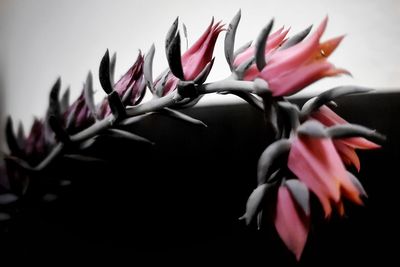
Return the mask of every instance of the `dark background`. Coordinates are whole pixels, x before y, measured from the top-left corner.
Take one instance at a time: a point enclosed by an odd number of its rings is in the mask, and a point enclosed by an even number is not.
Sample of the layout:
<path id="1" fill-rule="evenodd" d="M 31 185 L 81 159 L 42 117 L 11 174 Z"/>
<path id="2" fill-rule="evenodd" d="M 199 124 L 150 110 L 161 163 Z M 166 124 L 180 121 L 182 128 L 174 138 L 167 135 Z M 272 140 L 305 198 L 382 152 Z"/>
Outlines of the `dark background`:
<path id="1" fill-rule="evenodd" d="M 59 197 L 55 201 L 25 206 L 7 226 L 7 231 L 1 235 L 1 257 L 17 262 L 21 261 L 54 263 L 79 262 L 83 260 L 109 262 L 118 265 L 123 262 L 132 265 L 159 265 L 176 264 L 188 266 L 207 264 L 257 266 L 295 266 L 296 262 L 292 254 L 288 252 L 270 223 L 258 232 L 254 227 L 247 227 L 237 218 L 244 214 L 247 198 L 256 185 L 256 169 L 258 157 L 270 141 L 270 137 L 263 123 L 263 114 L 245 104 L 193 108 L 184 112 L 205 122 L 209 128 L 201 128 L 158 115 L 150 116 L 130 129 L 158 144 L 153 147 L 100 140 L 95 152 L 110 161 L 105 164 L 80 164 L 72 162 L 56 166 L 58 179 L 71 179 L 71 186 L 61 189 L 54 189 Z M 397 260 L 399 237 L 398 203 L 400 130 L 398 123 L 400 112 L 400 93 L 381 93 L 341 98 L 336 111 L 349 121 L 371 127 L 387 135 L 388 141 L 382 150 L 360 151 L 361 171 L 358 176 L 367 190 L 369 197 L 364 207 L 346 206 L 347 216 L 341 219 L 334 217 L 328 222 L 317 220 L 313 226 L 299 266 L 321 265 L 362 264 L 384 265 Z M 296 98 L 295 103 L 304 101 Z"/>

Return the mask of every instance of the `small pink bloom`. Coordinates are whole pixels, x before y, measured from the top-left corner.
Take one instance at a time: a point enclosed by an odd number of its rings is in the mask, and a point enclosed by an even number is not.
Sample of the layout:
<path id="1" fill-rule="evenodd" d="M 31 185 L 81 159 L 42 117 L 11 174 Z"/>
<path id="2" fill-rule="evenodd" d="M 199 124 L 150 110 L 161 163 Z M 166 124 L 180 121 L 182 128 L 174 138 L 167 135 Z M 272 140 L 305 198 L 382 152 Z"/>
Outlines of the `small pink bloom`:
<path id="1" fill-rule="evenodd" d="M 295 254 L 297 260 L 299 260 L 304 249 L 306 243 L 309 230 L 309 217 L 304 214 L 300 209 L 286 186 L 281 186 L 278 191 L 277 199 L 277 203 L 275 217 L 274 221 L 275 227 L 279 235 L 289 250 Z"/>
<path id="2" fill-rule="evenodd" d="M 331 138 L 318 138 L 307 136 L 297 136 L 293 141 L 292 147 L 289 154 L 288 165 L 289 169 L 317 196 L 321 203 L 326 217 L 330 217 L 332 210 L 332 204 L 340 207 L 341 199 L 343 196 L 348 199 L 357 204 L 362 204 L 360 197 L 361 192 L 357 189 L 348 176 L 347 172 L 337 151 Z"/>
<path id="3" fill-rule="evenodd" d="M 213 56 L 213 52 L 215 44 L 220 32 L 223 31 L 223 25 L 219 22 L 214 25 L 214 21 L 213 19 L 207 29 L 199 39 L 182 55 L 182 66 L 185 80 L 194 80 L 201 72 L 205 68 L 207 64 L 211 62 Z M 174 76 L 170 73 L 168 76 L 163 92 L 163 95 L 165 95 L 172 91 L 176 88 L 179 79 Z M 155 84 L 160 83 L 162 78 L 161 76 L 156 79 Z"/>
<path id="4" fill-rule="evenodd" d="M 140 51 L 138 56 L 133 65 L 129 69 L 119 80 L 114 86 L 114 89 L 119 95 L 122 98 L 127 91 L 131 89 L 131 96 L 126 104 L 130 105 L 134 105 L 138 104 L 141 100 L 145 90 L 145 85 L 143 75 L 143 68 L 144 58 Z M 111 113 L 111 110 L 106 97 L 100 105 L 99 116 L 103 118 Z"/>
<path id="5" fill-rule="evenodd" d="M 327 18 L 325 18 L 314 33 L 307 39 L 293 46 L 283 50 L 273 49 L 277 46 L 266 49 L 267 64 L 260 73 L 254 63 L 246 72 L 244 76 L 244 80 L 253 80 L 256 78 L 261 78 L 268 82 L 270 89 L 274 96 L 284 96 L 293 94 L 314 82 L 325 77 L 332 76 L 348 72 L 342 69 L 337 69 L 329 62 L 325 59 L 337 48 L 344 36 L 337 37 L 320 44 L 320 39 L 326 28 L 327 22 Z"/>
<path id="6" fill-rule="evenodd" d="M 71 134 L 75 133 L 81 130 L 90 126 L 95 122 L 94 117 L 91 113 L 87 104 L 84 95 L 83 90 L 80 95 L 76 101 L 72 103 L 70 107 L 67 110 L 64 115 L 64 121 L 67 127 L 68 132 Z"/>
<path id="7" fill-rule="evenodd" d="M 347 138 L 333 141 L 336 148 L 342 159 L 347 165 L 353 164 L 359 172 L 360 169 L 360 161 L 354 149 L 375 149 L 380 148 L 380 146 L 364 138 L 360 137 L 355 137 L 353 138 Z M 328 127 L 336 125 L 348 124 L 348 122 L 342 118 L 333 111 L 327 106 L 322 106 L 319 110 L 312 113 L 310 117 L 319 121 L 319 122 Z"/>

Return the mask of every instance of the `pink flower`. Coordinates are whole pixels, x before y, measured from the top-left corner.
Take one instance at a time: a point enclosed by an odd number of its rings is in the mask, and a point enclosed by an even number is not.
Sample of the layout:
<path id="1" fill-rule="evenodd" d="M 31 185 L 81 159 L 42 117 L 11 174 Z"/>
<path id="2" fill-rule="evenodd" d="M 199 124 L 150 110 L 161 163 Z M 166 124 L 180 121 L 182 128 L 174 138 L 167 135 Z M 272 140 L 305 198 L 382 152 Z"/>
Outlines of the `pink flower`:
<path id="1" fill-rule="evenodd" d="M 323 208 L 326 217 L 330 217 L 332 210 L 332 205 L 336 206 L 340 214 L 343 214 L 342 196 L 353 202 L 361 205 L 362 201 L 360 197 L 362 193 L 352 182 L 338 153 L 333 142 L 330 138 L 320 138 L 303 135 L 299 135 L 294 138 L 289 155 L 288 163 L 288 167 L 318 198 Z"/>
<path id="2" fill-rule="evenodd" d="M 86 102 L 83 89 L 81 93 L 76 101 L 72 103 L 65 113 L 64 116 L 65 127 L 66 127 L 68 132 L 71 134 L 75 133 L 92 125 L 95 121 L 93 114 L 91 114 L 90 110 Z"/>
<path id="3" fill-rule="evenodd" d="M 285 39 L 286 36 L 289 31 L 289 29 L 286 30 L 285 31 L 283 27 L 278 30 L 270 35 L 269 36 L 266 43 L 265 52 L 266 58 L 270 55 L 272 51 L 276 50 L 282 43 Z M 255 51 L 255 47 L 251 46 L 243 52 L 238 55 L 237 56 L 234 61 L 234 66 L 236 67 L 240 65 L 241 63 L 245 62 L 251 58 L 254 57 Z M 256 68 L 254 64 L 252 67 Z"/>
<path id="4" fill-rule="evenodd" d="M 275 216 L 274 221 L 275 227 L 279 235 L 289 250 L 295 254 L 297 260 L 301 259 L 300 258 L 306 243 L 309 230 L 309 217 L 301 211 L 293 197 L 290 192 L 287 186 L 280 186 L 277 197 L 277 203 Z"/>
<path id="5" fill-rule="evenodd" d="M 268 82 L 270 89 L 274 96 L 284 96 L 293 94 L 314 82 L 325 77 L 332 76 L 348 72 L 342 69 L 338 69 L 325 59 L 337 48 L 344 36 L 334 38 L 320 44 L 320 39 L 327 25 L 328 18 L 325 18 L 314 33 L 307 39 L 289 48 L 281 50 L 277 49 L 280 43 L 272 43 L 273 37 L 282 40 L 280 35 L 287 34 L 284 32 L 277 36 L 270 36 L 271 41 L 271 45 L 267 44 L 266 54 L 267 60 L 267 64 L 260 73 L 254 63 L 245 73 L 244 80 L 253 80 L 256 78 L 261 78 Z M 236 64 L 240 64 L 244 60 L 238 60 Z"/>
<path id="6" fill-rule="evenodd" d="M 354 165 L 359 172 L 360 170 L 360 161 L 354 149 L 375 149 L 380 148 L 380 146 L 364 138 L 360 137 L 355 137 L 353 138 L 349 138 L 337 140 L 333 141 L 334 145 L 345 164 L 350 165 Z M 319 110 L 312 113 L 310 117 L 319 121 L 319 122 L 328 127 L 336 125 L 347 124 L 349 123 L 342 118 L 333 111 L 327 106 L 322 106 Z"/>
<path id="7" fill-rule="evenodd" d="M 214 26 L 214 19 L 213 19 L 207 29 L 197 41 L 183 54 L 181 59 L 184 76 L 185 80 L 194 80 L 201 72 L 205 68 L 207 64 L 211 62 L 216 41 L 219 35 L 219 33 L 223 31 L 223 25 L 218 21 Z M 167 94 L 175 89 L 179 80 L 169 72 L 168 76 L 167 81 L 164 87 L 162 96 Z M 161 81 L 163 77 L 159 76 L 155 81 L 155 85 Z"/>
<path id="8" fill-rule="evenodd" d="M 128 90 L 131 90 L 131 94 L 129 98 L 124 104 L 133 106 L 139 103 L 144 95 L 145 91 L 145 85 L 143 75 L 143 68 L 144 58 L 140 51 L 137 58 L 134 63 L 129 69 L 119 80 L 114 86 L 114 90 L 118 92 L 119 96 L 122 98 Z M 111 113 L 111 110 L 106 97 L 100 105 L 99 117 L 103 118 Z"/>

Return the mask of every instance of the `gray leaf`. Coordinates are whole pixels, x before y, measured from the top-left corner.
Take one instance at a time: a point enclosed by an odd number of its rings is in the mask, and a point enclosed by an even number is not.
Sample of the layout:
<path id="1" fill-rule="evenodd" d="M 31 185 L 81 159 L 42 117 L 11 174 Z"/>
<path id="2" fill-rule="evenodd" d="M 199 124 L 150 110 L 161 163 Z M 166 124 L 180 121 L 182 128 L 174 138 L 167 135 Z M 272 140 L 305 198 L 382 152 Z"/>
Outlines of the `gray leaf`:
<path id="1" fill-rule="evenodd" d="M 51 115 L 55 116 L 59 118 L 60 118 L 61 114 L 60 106 L 59 95 L 61 87 L 61 78 L 58 78 L 54 85 L 53 86 L 50 92 L 49 99 L 49 105 L 48 114 Z"/>
<path id="2" fill-rule="evenodd" d="M 339 97 L 356 94 L 371 92 L 373 89 L 363 87 L 355 86 L 339 86 L 341 87 L 336 87 L 326 91 L 315 97 L 307 101 L 303 106 L 301 110 L 301 118 L 304 119 L 322 106 Z"/>
<path id="3" fill-rule="evenodd" d="M 144 75 L 146 82 L 146 84 L 148 87 L 152 92 L 154 91 L 153 76 L 153 61 L 155 53 L 155 47 L 153 43 L 149 50 L 144 59 L 144 68 L 143 66 Z"/>
<path id="4" fill-rule="evenodd" d="M 266 180 L 270 175 L 273 170 L 273 166 L 274 167 L 282 162 L 279 161 L 285 161 L 287 157 L 291 147 L 291 142 L 287 139 L 282 139 L 273 143 L 266 148 L 259 158 L 257 170 L 258 185 L 265 184 Z"/>
<path id="5" fill-rule="evenodd" d="M 313 120 L 311 121 L 307 121 L 298 127 L 297 132 L 300 135 L 305 135 L 317 138 L 323 138 L 328 137 L 328 135 L 323 125 L 317 121 Z"/>
<path id="6" fill-rule="evenodd" d="M 179 31 L 176 36 L 172 40 L 167 50 L 167 59 L 169 67 L 173 75 L 181 80 L 184 80 L 184 74 L 181 59 L 181 43 Z"/>
<path id="7" fill-rule="evenodd" d="M 231 70 L 233 70 L 234 52 L 235 37 L 238 25 L 240 21 L 241 15 L 241 11 L 239 8 L 239 10 L 230 23 L 227 30 L 225 37 L 224 45 L 225 55 L 227 62 Z"/>
<path id="8" fill-rule="evenodd" d="M 153 145 L 154 145 L 154 143 L 145 138 L 138 135 L 134 134 L 133 133 L 118 129 L 108 129 L 106 132 L 107 136 L 109 136 L 120 139 L 124 139 L 136 142 L 138 142 Z"/>
<path id="9" fill-rule="evenodd" d="M 165 45 L 165 49 L 167 56 L 168 54 L 168 50 L 171 43 L 175 37 L 177 32 L 178 26 L 178 21 L 179 17 L 177 17 L 171 26 L 166 36 Z"/>
<path id="10" fill-rule="evenodd" d="M 68 110 L 69 104 L 70 92 L 70 88 L 68 87 L 64 92 L 61 98 L 60 103 L 60 110 L 61 114 L 63 114 Z"/>
<path id="11" fill-rule="evenodd" d="M 207 125 L 201 121 L 193 118 L 189 116 L 178 111 L 173 110 L 168 108 L 165 108 L 159 111 L 160 114 L 163 114 L 175 119 L 198 126 L 207 127 Z"/>
<path id="12" fill-rule="evenodd" d="M 335 138 L 342 138 L 359 137 L 363 137 L 376 143 L 383 144 L 386 140 L 386 136 L 383 135 L 374 130 L 368 128 L 360 125 L 354 124 L 345 124 L 341 125 L 337 125 L 327 128 L 327 133 L 330 137 Z"/>
<path id="13" fill-rule="evenodd" d="M 273 26 L 274 20 L 272 19 L 267 26 L 264 27 L 260 33 L 255 43 L 255 53 L 256 65 L 259 71 L 262 71 L 266 64 L 265 55 L 265 49 L 267 40 Z"/>
<path id="14" fill-rule="evenodd" d="M 84 95 L 85 101 L 93 117 L 97 119 L 97 112 L 96 107 L 94 101 L 93 81 L 92 73 L 89 70 L 89 72 L 87 76 L 86 82 L 84 86 Z"/>
<path id="15" fill-rule="evenodd" d="M 207 64 L 197 77 L 194 79 L 194 83 L 197 85 L 199 85 L 203 84 L 206 80 L 213 66 L 215 57 L 214 59 L 213 57 L 212 60 L 208 63 Z"/>
<path id="16" fill-rule="evenodd" d="M 293 36 L 283 43 L 279 50 L 283 50 L 293 46 L 299 43 L 310 33 L 312 26 L 311 24 L 309 27 Z"/>
<path id="17" fill-rule="evenodd" d="M 250 47 L 253 41 L 250 41 L 246 43 L 240 47 L 235 51 L 233 56 L 235 60 L 237 56 L 246 50 Z"/>
<path id="18" fill-rule="evenodd" d="M 186 42 L 186 51 L 188 48 L 188 34 L 186 25 L 184 23 L 182 24 L 183 28 L 184 35 Z"/>
<path id="19" fill-rule="evenodd" d="M 310 194 L 308 189 L 306 185 L 298 180 L 296 179 L 286 180 L 285 184 L 288 188 L 292 195 L 294 199 L 301 208 L 303 211 L 305 215 L 309 216 L 310 214 Z"/>
<path id="20" fill-rule="evenodd" d="M 245 214 L 239 219 L 245 219 L 247 225 L 248 225 L 252 222 L 254 218 L 262 209 L 263 200 L 264 200 L 266 195 L 271 187 L 271 185 L 269 184 L 262 184 L 257 187 L 251 194 L 248 199 L 246 205 L 246 210 Z"/>
<path id="21" fill-rule="evenodd" d="M 111 58 L 110 63 L 110 80 L 112 85 L 114 85 L 115 70 L 116 62 L 116 52 L 114 52 Z"/>
<path id="22" fill-rule="evenodd" d="M 111 79 L 110 70 L 111 72 L 110 66 L 110 62 L 109 51 L 108 48 L 102 59 L 100 64 L 99 71 L 99 77 L 100 83 L 103 89 L 106 93 L 106 94 L 110 94 L 113 90 L 113 84 Z"/>

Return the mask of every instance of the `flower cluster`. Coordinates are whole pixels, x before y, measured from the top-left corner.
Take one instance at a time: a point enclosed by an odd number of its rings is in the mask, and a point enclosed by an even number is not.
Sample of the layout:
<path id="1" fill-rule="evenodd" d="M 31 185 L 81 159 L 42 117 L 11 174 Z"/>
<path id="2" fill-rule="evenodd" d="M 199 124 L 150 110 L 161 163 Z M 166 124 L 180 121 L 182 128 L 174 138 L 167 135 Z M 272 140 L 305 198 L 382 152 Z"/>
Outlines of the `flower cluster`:
<path id="1" fill-rule="evenodd" d="M 276 231 L 287 247 L 299 260 L 305 246 L 314 214 L 311 195 L 315 195 L 327 219 L 335 213 L 343 217 L 345 211 L 344 199 L 361 206 L 366 193 L 354 173 L 360 170 L 360 162 L 355 149 L 378 149 L 384 137 L 375 131 L 361 126 L 348 123 L 331 109 L 332 102 L 338 97 L 353 94 L 367 93 L 370 89 L 351 86 L 344 86 L 329 90 L 311 99 L 300 108 L 285 98 L 298 92 L 320 79 L 350 73 L 344 69 L 335 67 L 328 59 L 342 40 L 342 36 L 320 41 L 329 21 L 326 17 L 311 34 L 311 27 L 290 37 L 288 29 L 281 28 L 273 32 L 273 20 L 263 28 L 255 42 L 246 44 L 235 51 L 235 35 L 241 16 L 240 10 L 228 26 L 213 20 L 197 41 L 182 54 L 178 19 L 174 21 L 166 37 L 165 50 L 169 67 L 154 79 L 152 67 L 155 50 L 154 44 L 144 56 L 140 51 L 132 66 L 118 81 L 114 82 L 115 55 L 110 58 L 108 50 L 101 61 L 99 71 L 100 83 L 107 96 L 97 105 L 94 100 L 93 78 L 89 72 L 81 94 L 74 102 L 69 103 L 69 88 L 60 97 L 61 81 L 57 80 L 50 92 L 49 106 L 44 119 L 36 119 L 27 137 L 21 125 L 15 135 L 12 119 L 7 120 L 6 133 L 10 153 L 5 157 L 6 165 L 0 168 L 0 190 L 1 206 L 24 197 L 27 191 L 32 190 L 29 185 L 33 174 L 39 174 L 48 168 L 56 158 L 77 155 L 82 161 L 86 158 L 79 153 L 90 146 L 103 136 L 151 144 L 146 138 L 124 130 L 122 126 L 134 123 L 151 113 L 160 113 L 197 126 L 205 126 L 203 122 L 177 111 L 195 105 L 203 95 L 211 93 L 234 94 L 264 113 L 267 125 L 276 138 L 260 156 L 257 173 L 258 185 L 248 199 L 245 214 L 241 217 L 248 224 L 257 221 L 258 227 L 262 227 L 264 213 L 271 212 Z M 232 73 L 228 78 L 211 83 L 205 83 L 214 63 L 213 51 L 218 37 L 225 30 L 225 56 Z M 153 98 L 146 102 L 142 102 L 147 89 L 152 93 Z M 265 203 L 267 199 L 276 201 L 273 210 Z M 12 218 L 11 211 L 4 218 Z"/>

